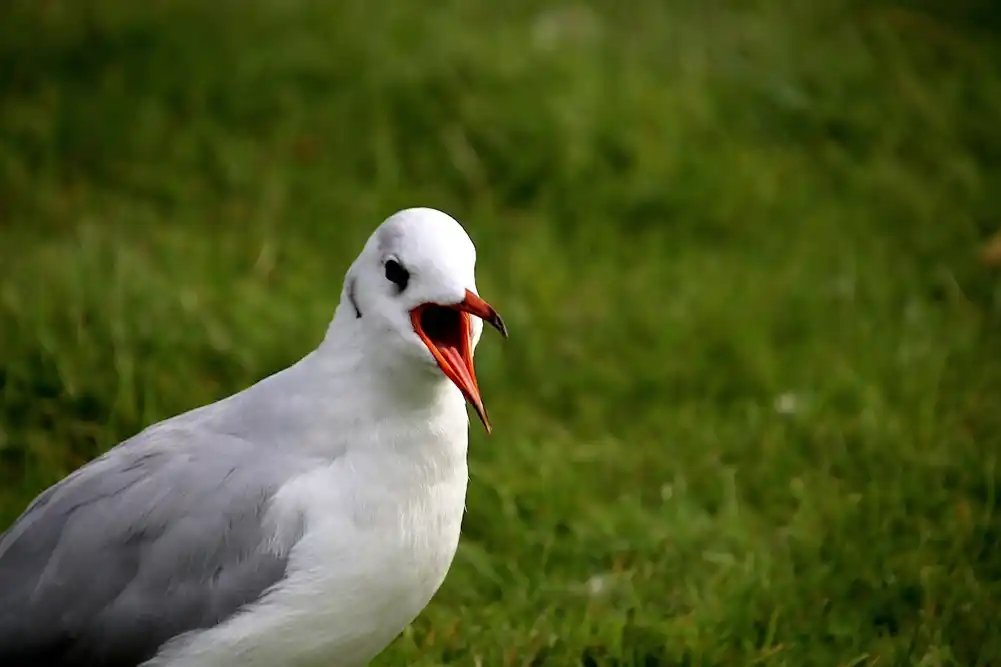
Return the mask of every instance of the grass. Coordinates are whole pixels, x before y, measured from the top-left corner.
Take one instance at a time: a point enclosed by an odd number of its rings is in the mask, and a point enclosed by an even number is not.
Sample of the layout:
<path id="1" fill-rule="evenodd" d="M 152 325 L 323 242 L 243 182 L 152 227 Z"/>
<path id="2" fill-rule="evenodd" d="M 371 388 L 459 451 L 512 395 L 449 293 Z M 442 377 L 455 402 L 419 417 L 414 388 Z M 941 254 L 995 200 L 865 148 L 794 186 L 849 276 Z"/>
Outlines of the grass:
<path id="1" fill-rule="evenodd" d="M 989 3 L 691 2 L 492 3 L 306 2 L 11 0 L 0 13 L 0 524 L 13 520 L 35 493 L 144 425 L 230 393 L 296 360 L 318 342 L 333 311 L 343 273 L 373 226 L 399 207 L 429 204 L 459 216 L 479 247 L 479 285 L 513 330 L 507 345 L 487 337 L 479 355 L 480 380 L 496 431 L 492 439 L 472 429 L 470 491 L 462 544 L 444 587 L 423 615 L 375 663 L 381 665 L 788 665 L 1001 665 L 1001 399 L 1001 281 L 979 254 L 999 225 L 997 193 L 1001 178 L 1001 56 L 994 42 L 1001 19 Z"/>

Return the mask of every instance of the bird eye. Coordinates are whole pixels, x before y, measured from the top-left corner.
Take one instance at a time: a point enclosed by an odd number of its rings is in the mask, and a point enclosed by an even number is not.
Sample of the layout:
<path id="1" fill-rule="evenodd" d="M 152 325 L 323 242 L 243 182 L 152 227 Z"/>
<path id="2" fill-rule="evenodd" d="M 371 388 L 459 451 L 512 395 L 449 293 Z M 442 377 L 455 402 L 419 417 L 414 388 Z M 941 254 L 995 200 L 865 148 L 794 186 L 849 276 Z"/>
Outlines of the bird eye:
<path id="1" fill-rule="evenodd" d="M 395 259 L 388 259 L 385 264 L 385 275 L 388 280 L 398 286 L 401 292 L 406 289 L 410 276 L 409 272 Z"/>

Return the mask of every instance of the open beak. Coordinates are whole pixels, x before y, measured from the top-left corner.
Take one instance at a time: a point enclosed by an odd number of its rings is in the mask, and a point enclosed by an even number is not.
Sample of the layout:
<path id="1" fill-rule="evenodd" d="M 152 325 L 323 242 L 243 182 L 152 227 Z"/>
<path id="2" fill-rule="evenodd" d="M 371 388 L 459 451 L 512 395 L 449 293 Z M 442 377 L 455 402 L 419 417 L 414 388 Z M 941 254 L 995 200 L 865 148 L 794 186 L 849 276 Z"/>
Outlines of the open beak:
<path id="1" fill-rule="evenodd" d="M 505 324 L 498 313 L 485 301 L 467 289 L 465 297 L 460 303 L 444 306 L 430 303 L 421 305 L 411 311 L 411 319 L 415 331 L 429 349 L 442 371 L 460 390 L 476 411 L 487 432 L 491 433 L 491 428 L 477 383 L 472 355 L 472 330 L 470 315 L 478 317 L 495 328 L 507 339 L 508 334 Z"/>

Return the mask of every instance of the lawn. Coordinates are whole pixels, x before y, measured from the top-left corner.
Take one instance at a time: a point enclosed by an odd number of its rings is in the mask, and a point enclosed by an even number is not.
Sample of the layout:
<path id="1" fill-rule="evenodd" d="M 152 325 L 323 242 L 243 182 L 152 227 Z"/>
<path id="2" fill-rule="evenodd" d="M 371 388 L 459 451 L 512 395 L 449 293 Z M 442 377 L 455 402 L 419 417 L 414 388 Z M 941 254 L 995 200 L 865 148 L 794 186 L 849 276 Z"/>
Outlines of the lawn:
<path id="1" fill-rule="evenodd" d="M 445 585 L 422 616 L 376 661 L 376 665 L 601 666 L 1001 665 L 1001 277 L 982 252 L 1001 224 L 1001 13 L 989 3 L 787 1 L 486 2 L 6 0 L 0 20 L 0 525 L 8 525 L 39 490 L 149 423 L 233 392 L 298 359 L 319 342 L 336 304 L 344 272 L 375 225 L 399 207 L 433 205 L 461 219 L 478 247 L 479 290 L 506 316 L 511 340 L 485 335 L 477 366 L 495 435 L 471 428 L 471 480 L 463 540 Z"/>

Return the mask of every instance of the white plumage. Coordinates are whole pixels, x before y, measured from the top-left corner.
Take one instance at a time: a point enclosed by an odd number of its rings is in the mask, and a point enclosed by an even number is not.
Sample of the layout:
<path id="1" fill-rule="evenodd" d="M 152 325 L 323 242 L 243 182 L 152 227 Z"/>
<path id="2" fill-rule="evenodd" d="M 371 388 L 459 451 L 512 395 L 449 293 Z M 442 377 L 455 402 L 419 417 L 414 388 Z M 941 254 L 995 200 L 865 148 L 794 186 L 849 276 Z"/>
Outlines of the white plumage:
<path id="1" fill-rule="evenodd" d="M 377 229 L 347 273 L 336 314 L 320 347 L 294 365 L 237 394 L 152 426 L 49 490 L 50 500 L 33 504 L 0 540 L 0 584 L 18 579 L 33 583 L 34 599 L 25 585 L 0 593 L 0 664 L 12 667 L 45 658 L 51 665 L 145 665 L 149 667 L 364 666 L 425 607 L 445 578 L 458 543 L 467 483 L 468 399 L 489 429 L 471 363 L 485 319 L 507 335 L 500 317 L 475 294 L 475 249 L 461 226 L 443 212 L 410 208 L 391 217 Z M 85 576 L 91 554 L 119 550 L 136 549 L 137 571 L 109 578 L 108 588 L 90 592 L 92 603 L 78 602 L 87 613 L 71 617 L 60 609 L 59 596 L 75 590 L 75 578 Z M 59 511 L 82 501 L 93 512 L 117 517 L 88 540 L 72 545 L 46 532 L 82 519 Z M 134 646 L 135 622 L 126 615 L 150 613 L 147 645 Z M 72 635 L 84 638 L 74 653 L 52 649 L 57 639 Z M 46 570 L 54 568 L 74 585 L 47 588 Z M 154 539 L 141 523 L 155 518 L 168 528 Z M 128 491 L 109 498 L 100 489 L 120 486 Z M 54 557 L 61 550 L 78 552 L 80 559 Z M 272 577 L 258 577 L 265 565 L 276 571 Z M 150 469 L 134 478 L 127 476 L 146 464 Z M 146 534 L 138 546 L 126 536 Z M 18 617 L 11 611 L 19 604 L 28 611 Z M 192 502 L 179 503 L 172 487 Z"/>

